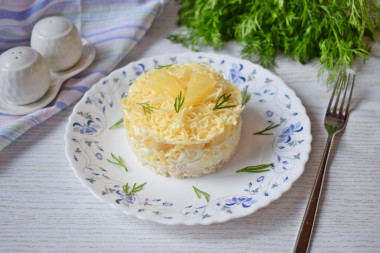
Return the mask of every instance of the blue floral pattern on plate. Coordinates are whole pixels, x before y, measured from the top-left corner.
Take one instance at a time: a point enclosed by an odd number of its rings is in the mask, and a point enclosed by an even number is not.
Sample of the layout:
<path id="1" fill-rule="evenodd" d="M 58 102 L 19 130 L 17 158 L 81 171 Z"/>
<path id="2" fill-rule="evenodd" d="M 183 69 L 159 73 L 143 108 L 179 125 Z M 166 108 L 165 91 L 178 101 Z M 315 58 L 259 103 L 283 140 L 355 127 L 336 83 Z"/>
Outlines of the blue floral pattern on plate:
<path id="1" fill-rule="evenodd" d="M 269 71 L 248 61 L 229 56 L 204 53 L 187 53 L 178 55 L 167 55 L 139 60 L 115 71 L 94 85 L 75 107 L 67 125 L 65 134 L 66 154 L 75 174 L 80 180 L 95 196 L 127 214 L 165 224 L 208 224 L 226 221 L 251 214 L 278 198 L 297 180 L 302 173 L 310 151 L 311 138 L 310 129 L 310 121 L 301 102 L 290 88 Z M 108 128 L 122 117 L 120 102 L 136 77 L 156 67 L 175 63 L 182 64 L 190 61 L 207 63 L 218 70 L 241 90 L 246 89 L 251 96 L 243 112 L 242 137 L 236 154 L 229 163 L 213 174 L 202 177 L 177 180 L 157 175 L 139 163 L 128 146 L 123 127 L 112 130 Z M 267 164 L 273 163 L 268 172 L 256 173 L 236 173 L 237 170 L 249 165 Z M 123 184 L 141 184 L 147 182 L 143 190 L 133 195 L 127 196 L 123 189 Z M 111 153 L 121 157 L 128 168 L 128 173 L 122 168 L 106 161 L 111 157 Z M 265 128 L 271 124 L 280 124 L 271 130 L 272 135 L 258 136 L 251 134 Z M 210 201 L 206 202 L 205 198 L 198 198 L 193 189 L 193 185 L 210 194 Z"/>

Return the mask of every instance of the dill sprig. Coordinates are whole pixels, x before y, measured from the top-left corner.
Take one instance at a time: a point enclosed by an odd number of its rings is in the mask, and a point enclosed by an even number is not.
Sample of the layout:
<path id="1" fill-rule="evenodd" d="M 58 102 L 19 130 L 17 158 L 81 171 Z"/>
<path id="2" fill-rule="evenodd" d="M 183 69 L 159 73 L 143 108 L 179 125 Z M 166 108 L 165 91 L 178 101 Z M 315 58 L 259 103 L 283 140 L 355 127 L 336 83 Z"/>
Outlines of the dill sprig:
<path id="1" fill-rule="evenodd" d="M 111 159 L 107 159 L 108 162 L 122 167 L 124 168 L 127 173 L 128 171 L 128 170 L 126 166 L 124 164 L 121 157 L 119 156 L 120 157 L 116 157 L 112 152 L 111 155 L 114 160 L 114 161 L 109 160 Z"/>
<path id="2" fill-rule="evenodd" d="M 132 189 L 130 189 L 130 187 L 128 183 L 123 186 L 123 190 L 126 194 L 128 196 L 133 195 L 138 192 L 141 191 L 146 184 L 148 182 L 146 182 L 140 185 L 136 186 L 136 183 L 133 184 Z"/>
<path id="3" fill-rule="evenodd" d="M 182 92 L 181 90 L 179 94 L 175 99 L 174 107 L 176 112 L 178 113 L 180 110 L 183 104 L 185 99 L 184 96 L 182 99 Z"/>
<path id="4" fill-rule="evenodd" d="M 150 114 L 155 111 L 153 110 L 155 109 L 157 109 L 149 104 L 151 102 L 149 101 L 146 102 L 142 103 L 135 103 L 139 105 L 143 108 L 143 109 L 145 116 L 146 114 Z"/>
<path id="5" fill-rule="evenodd" d="M 210 194 L 199 189 L 194 186 L 192 186 L 194 190 L 195 193 L 200 200 L 202 195 L 203 195 L 208 203 L 210 200 Z"/>
<path id="6" fill-rule="evenodd" d="M 273 166 L 275 164 L 272 163 L 268 164 L 264 164 L 253 166 L 249 166 L 245 167 L 242 169 L 236 171 L 236 173 L 246 172 L 251 173 L 258 173 L 270 171 L 270 170 L 266 168 L 268 168 Z"/>
<path id="7" fill-rule="evenodd" d="M 370 42 L 377 40 L 377 34 L 380 29 L 380 3 L 376 0 L 319 1 L 291 0 L 244 1 L 240 0 L 211 1 L 197 0 L 181 0 L 178 23 L 181 27 L 177 33 L 167 36 L 171 41 L 179 43 L 196 51 L 206 46 L 211 46 L 219 50 L 227 41 L 236 40 L 242 47 L 241 53 L 244 58 L 252 59 L 257 56 L 259 63 L 265 67 L 275 67 L 275 57 L 282 54 L 303 64 L 315 59 L 319 60 L 321 67 L 318 75 L 320 78 L 325 71 L 329 72 L 328 78 L 331 83 L 335 79 L 339 70 L 344 70 L 353 64 L 355 57 L 366 59 L 368 55 Z"/>
<path id="8" fill-rule="evenodd" d="M 114 124 L 108 129 L 111 130 L 115 128 L 123 123 L 123 118 L 122 118 Z"/>
<path id="9" fill-rule="evenodd" d="M 269 133 L 267 132 L 279 126 L 281 125 L 279 124 L 275 124 L 277 125 L 272 124 L 270 125 L 264 129 L 260 131 L 253 133 L 253 135 L 273 135 L 273 133 Z"/>
<path id="10" fill-rule="evenodd" d="M 246 88 L 242 90 L 241 91 L 242 101 L 241 103 L 243 107 L 249 100 L 250 100 L 251 96 L 248 92 L 248 89 Z"/>
<path id="11" fill-rule="evenodd" d="M 159 69 L 168 68 L 172 66 L 173 65 L 175 64 L 170 64 L 168 65 L 161 65 L 155 68 L 155 69 Z"/>
<path id="12" fill-rule="evenodd" d="M 214 107 L 213 110 L 229 108 L 236 107 L 236 105 L 221 106 L 225 103 L 228 102 L 231 96 L 231 95 L 230 93 L 227 97 L 226 94 L 221 95 L 219 98 L 218 98 Z"/>

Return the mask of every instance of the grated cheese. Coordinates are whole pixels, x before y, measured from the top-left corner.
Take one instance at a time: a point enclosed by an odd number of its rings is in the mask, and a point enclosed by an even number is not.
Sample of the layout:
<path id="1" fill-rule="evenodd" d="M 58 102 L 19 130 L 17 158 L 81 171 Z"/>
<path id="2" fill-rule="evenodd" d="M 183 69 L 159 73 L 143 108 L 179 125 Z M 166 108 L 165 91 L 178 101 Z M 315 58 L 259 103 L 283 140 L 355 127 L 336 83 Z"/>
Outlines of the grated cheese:
<path id="1" fill-rule="evenodd" d="M 215 81 L 215 88 L 199 103 L 195 105 L 187 106 L 182 107 L 178 114 L 174 109 L 174 100 L 173 95 L 166 92 L 158 92 L 151 88 L 149 84 L 150 76 L 161 70 L 155 69 L 141 75 L 135 80 L 130 88 L 128 96 L 122 100 L 124 114 L 125 126 L 129 134 L 140 137 L 142 142 L 149 138 L 158 143 L 163 142 L 169 144 L 189 144 L 206 143 L 224 132 L 226 127 L 232 125 L 236 125 L 239 119 L 242 110 L 241 101 L 241 97 L 239 89 L 229 81 L 224 78 L 221 72 L 215 70 L 206 64 L 200 63 L 189 63 L 182 65 L 173 65 L 165 70 L 186 90 L 192 73 L 198 73 L 207 74 L 209 78 Z M 232 108 L 216 110 L 212 110 L 218 98 L 223 94 L 231 94 L 228 104 L 238 105 Z M 141 107 L 136 103 L 143 103 L 148 101 L 152 107 L 156 108 L 151 114 L 145 114 Z M 186 102 L 186 92 L 184 96 Z"/>

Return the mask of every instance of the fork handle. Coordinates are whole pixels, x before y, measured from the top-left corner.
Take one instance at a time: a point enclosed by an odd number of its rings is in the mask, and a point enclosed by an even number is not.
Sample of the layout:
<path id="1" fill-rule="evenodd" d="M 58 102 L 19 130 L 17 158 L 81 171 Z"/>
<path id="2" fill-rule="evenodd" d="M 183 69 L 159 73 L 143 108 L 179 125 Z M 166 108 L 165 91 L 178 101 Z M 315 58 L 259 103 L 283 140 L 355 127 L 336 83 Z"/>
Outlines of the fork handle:
<path id="1" fill-rule="evenodd" d="M 315 181 L 303 219 L 296 242 L 295 247 L 293 253 L 304 253 L 308 252 L 310 244 L 314 223 L 318 208 L 320 198 L 323 186 L 324 179 L 331 147 L 332 142 L 335 135 L 329 135 L 326 144 L 321 163 L 319 169 L 317 173 L 317 177 Z"/>

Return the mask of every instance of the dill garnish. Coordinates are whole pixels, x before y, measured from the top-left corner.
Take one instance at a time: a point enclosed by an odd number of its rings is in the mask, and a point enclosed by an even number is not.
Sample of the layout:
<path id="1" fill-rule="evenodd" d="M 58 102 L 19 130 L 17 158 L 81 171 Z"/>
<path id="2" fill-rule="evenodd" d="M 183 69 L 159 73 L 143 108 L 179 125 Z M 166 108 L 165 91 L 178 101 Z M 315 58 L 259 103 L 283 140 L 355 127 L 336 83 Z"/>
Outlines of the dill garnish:
<path id="1" fill-rule="evenodd" d="M 124 164 L 121 157 L 119 156 L 120 157 L 116 157 L 112 152 L 111 154 L 112 158 L 116 161 L 112 161 L 108 159 L 107 160 L 108 162 L 122 167 L 124 168 L 126 172 L 128 171 L 127 167 Z"/>
<path id="2" fill-rule="evenodd" d="M 253 133 L 253 135 L 273 135 L 273 133 L 268 133 L 268 131 L 277 127 L 281 125 L 279 124 L 275 124 L 277 125 L 272 124 L 270 125 L 264 129 L 260 131 Z"/>
<path id="3" fill-rule="evenodd" d="M 123 118 L 122 118 L 114 124 L 108 129 L 111 130 L 115 128 L 123 123 Z"/>
<path id="4" fill-rule="evenodd" d="M 155 69 L 159 69 L 168 68 L 173 65 L 175 64 L 170 64 L 168 65 L 161 65 L 155 68 Z"/>
<path id="5" fill-rule="evenodd" d="M 182 99 L 182 92 L 181 90 L 179 94 L 175 99 L 174 107 L 176 112 L 178 113 L 183 104 L 185 99 L 184 96 Z"/>
<path id="6" fill-rule="evenodd" d="M 270 171 L 270 170 L 266 168 L 268 168 L 273 166 L 273 163 L 269 163 L 271 164 L 265 164 L 253 166 L 249 166 L 245 167 L 242 169 L 236 171 L 236 173 L 246 172 L 251 173 L 258 173 Z"/>
<path id="7" fill-rule="evenodd" d="M 236 107 L 236 105 L 221 106 L 225 103 L 228 102 L 231 96 L 231 95 L 230 93 L 227 97 L 226 94 L 221 95 L 219 98 L 218 98 L 214 107 L 213 110 L 229 108 Z"/>
<path id="8" fill-rule="evenodd" d="M 123 186 L 123 190 L 126 194 L 128 196 L 133 195 L 138 192 L 141 191 L 146 184 L 148 182 L 146 182 L 140 185 L 136 186 L 136 183 L 134 183 L 133 187 L 132 185 L 132 189 L 130 189 L 130 187 L 128 183 Z"/>
<path id="9" fill-rule="evenodd" d="M 201 195 L 203 195 L 205 198 L 208 203 L 210 199 L 210 194 L 209 194 L 205 192 L 200 190 L 194 186 L 192 186 L 194 190 L 194 191 L 199 199 L 201 199 Z"/>
<path id="10" fill-rule="evenodd" d="M 242 90 L 241 91 L 242 101 L 241 103 L 243 107 L 249 100 L 250 100 L 251 96 L 248 92 L 248 89 L 246 88 Z"/>
<path id="11" fill-rule="evenodd" d="M 157 108 L 153 107 L 149 104 L 151 102 L 149 101 L 142 103 L 135 103 L 141 106 L 143 108 L 144 114 L 151 114 L 153 112 L 155 111 L 153 110 Z"/>

